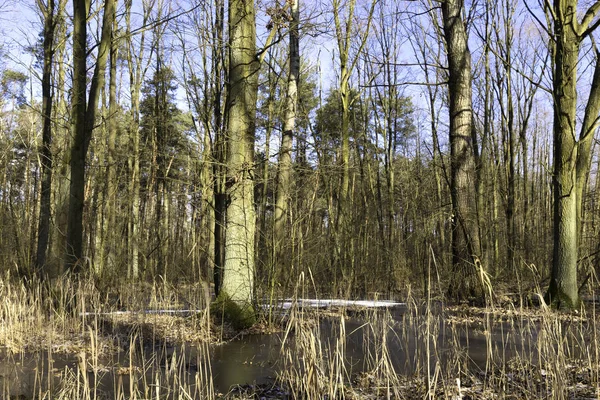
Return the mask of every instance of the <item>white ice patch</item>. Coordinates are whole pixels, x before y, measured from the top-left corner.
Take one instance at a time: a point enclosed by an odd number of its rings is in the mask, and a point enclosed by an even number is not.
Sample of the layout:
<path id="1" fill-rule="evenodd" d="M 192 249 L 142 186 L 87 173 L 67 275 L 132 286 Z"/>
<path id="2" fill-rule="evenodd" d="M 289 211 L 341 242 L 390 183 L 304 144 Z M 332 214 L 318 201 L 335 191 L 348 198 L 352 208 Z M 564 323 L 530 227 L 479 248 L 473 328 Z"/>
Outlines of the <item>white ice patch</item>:
<path id="1" fill-rule="evenodd" d="M 287 310 L 291 308 L 295 302 L 298 307 L 311 308 L 327 308 L 334 307 L 357 308 L 389 308 L 406 306 L 406 303 L 386 300 L 353 300 L 331 299 L 286 299 L 275 304 L 272 308 Z M 80 313 L 80 316 L 109 315 L 134 315 L 155 314 L 178 315 L 189 315 L 203 312 L 204 310 L 193 309 L 179 310 L 172 310 L 165 309 L 161 310 L 120 311 L 104 312 L 90 312 Z M 271 307 L 267 304 L 262 304 L 263 309 L 268 309 Z"/>
<path id="2" fill-rule="evenodd" d="M 390 301 L 388 300 L 353 300 L 331 299 L 300 299 L 294 300 L 288 299 L 277 304 L 275 307 L 283 309 L 290 309 L 295 301 L 299 307 L 321 308 L 336 307 L 374 308 L 388 308 L 405 306 L 406 303 Z M 268 304 L 264 306 L 268 308 Z"/>
<path id="3" fill-rule="evenodd" d="M 80 313 L 80 316 L 109 315 L 133 315 L 156 314 L 179 315 L 187 315 L 191 314 L 200 313 L 205 310 L 186 309 L 188 310 L 150 310 L 128 311 L 123 311 L 101 312 L 90 312 Z"/>

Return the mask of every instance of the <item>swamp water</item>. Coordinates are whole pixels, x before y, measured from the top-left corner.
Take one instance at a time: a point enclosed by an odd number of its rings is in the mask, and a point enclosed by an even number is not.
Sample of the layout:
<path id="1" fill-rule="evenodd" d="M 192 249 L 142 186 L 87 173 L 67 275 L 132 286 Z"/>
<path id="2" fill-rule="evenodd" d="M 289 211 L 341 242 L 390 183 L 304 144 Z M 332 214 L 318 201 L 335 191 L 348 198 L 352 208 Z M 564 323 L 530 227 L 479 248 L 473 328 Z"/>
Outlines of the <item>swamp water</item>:
<path id="1" fill-rule="evenodd" d="M 220 345 L 197 347 L 189 345 L 141 344 L 132 349 L 94 358 L 83 353 L 77 356 L 44 352 L 17 354 L 0 353 L 0 398 L 13 399 L 42 398 L 44 393 L 63 394 L 75 389 L 80 394 L 80 386 L 87 386 L 89 398 L 107 399 L 130 398 L 169 398 L 174 388 L 187 388 L 190 398 L 199 398 L 228 393 L 234 385 L 272 383 L 282 370 L 291 367 L 282 355 L 282 340 L 286 342 L 295 365 L 301 365 L 306 348 L 296 351 L 295 331 L 286 333 L 245 335 Z M 485 323 L 467 318 L 454 320 L 440 313 L 437 317 L 426 317 L 403 306 L 397 306 L 384 311 L 367 311 L 343 318 L 332 316 L 308 321 L 322 351 L 324 368 L 335 352 L 343 352 L 347 381 L 357 373 L 374 369 L 385 359 L 398 374 L 425 376 L 435 370 L 466 370 L 486 371 L 493 363 L 497 365 L 519 356 L 526 357 L 535 364 L 540 342 L 540 322 L 525 319 Z M 575 354 L 584 351 L 585 343 L 574 343 L 570 345 Z"/>

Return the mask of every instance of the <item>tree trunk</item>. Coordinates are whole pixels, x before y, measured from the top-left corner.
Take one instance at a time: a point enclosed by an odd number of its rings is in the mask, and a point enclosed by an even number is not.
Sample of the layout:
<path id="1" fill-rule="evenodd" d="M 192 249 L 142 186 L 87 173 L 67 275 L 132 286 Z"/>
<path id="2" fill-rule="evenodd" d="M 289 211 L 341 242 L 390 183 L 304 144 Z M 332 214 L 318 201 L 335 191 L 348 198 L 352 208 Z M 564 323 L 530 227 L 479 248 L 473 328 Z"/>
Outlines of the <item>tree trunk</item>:
<path id="1" fill-rule="evenodd" d="M 578 218 L 581 218 L 582 199 L 589 172 L 592 139 L 600 106 L 600 72 L 597 65 L 594 73 L 591 91 L 587 104 L 579 140 L 575 139 L 575 127 L 577 103 L 577 70 L 581 41 L 592 32 L 587 31 L 590 23 L 598 13 L 600 2 L 595 2 L 585 13 L 581 23 L 577 19 L 577 0 L 555 0 L 552 14 L 555 18 L 553 22 L 554 30 L 553 47 L 554 65 L 553 85 L 554 107 L 554 126 L 553 133 L 554 151 L 553 156 L 554 166 L 553 183 L 554 205 L 553 212 L 554 216 L 553 237 L 554 247 L 551 280 L 545 300 L 558 308 L 577 308 L 580 304 L 577 279 L 577 266 L 580 229 Z"/>
<path id="2" fill-rule="evenodd" d="M 52 140 L 52 104 L 53 100 L 52 91 L 52 64 L 54 52 L 54 37 L 55 23 L 54 19 L 55 7 L 55 0 L 48 0 L 48 4 L 42 12 L 44 16 L 44 29 L 43 54 L 44 58 L 42 82 L 42 92 L 43 96 L 42 111 L 43 124 L 42 137 L 42 148 L 41 152 L 42 164 L 42 176 L 37 248 L 36 255 L 36 267 L 38 271 L 44 275 L 47 272 L 43 270 L 46 263 L 46 254 L 48 246 L 50 226 L 51 202 L 52 162 L 52 152 L 51 148 Z"/>
<path id="3" fill-rule="evenodd" d="M 219 295 L 223 278 L 223 270 L 225 262 L 225 241 L 227 198 L 225 183 L 225 168 L 227 139 L 223 128 L 222 101 L 222 89 L 225 58 L 223 48 L 224 32 L 224 21 L 225 9 L 223 0 L 216 0 L 215 5 L 215 22 L 213 52 L 213 80 L 214 94 L 213 101 L 214 125 L 213 168 L 214 190 L 214 263 L 213 276 L 215 295 Z"/>
<path id="4" fill-rule="evenodd" d="M 285 101 L 285 112 L 282 139 L 279 155 L 279 170 L 277 184 L 275 211 L 274 234 L 274 251 L 275 256 L 274 265 L 276 274 L 278 266 L 284 261 L 283 246 L 286 235 L 286 219 L 290 192 L 292 165 L 291 155 L 297 110 L 298 88 L 298 80 L 300 72 L 299 33 L 299 0 L 291 0 L 291 13 L 292 19 L 290 28 L 289 39 L 290 62 L 289 67 L 288 86 Z"/>
<path id="5" fill-rule="evenodd" d="M 342 173 L 340 183 L 337 208 L 334 223 L 334 266 L 344 277 L 351 267 L 349 260 L 352 256 L 348 253 L 350 246 L 348 242 L 353 240 L 350 230 L 350 199 L 351 195 L 350 190 L 350 108 L 356 99 L 350 89 L 350 78 L 362 52 L 367 41 L 373 14 L 377 1 L 372 1 L 370 7 L 365 27 L 359 38 L 359 47 L 355 57 L 350 60 L 351 42 L 354 32 L 356 0 L 350 0 L 345 4 L 339 0 L 333 0 L 333 13 L 336 38 L 338 47 L 340 68 L 339 85 L 339 91 L 341 106 L 341 119 L 340 123 L 341 145 L 340 153 L 338 160 Z M 348 9 L 345 21 L 341 19 L 344 7 Z"/>
<path id="6" fill-rule="evenodd" d="M 67 127 L 62 124 L 55 124 L 54 139 L 56 152 L 53 159 L 53 188 L 51 209 L 54 214 L 54 222 L 50 236 L 49 251 L 47 252 L 46 271 L 52 276 L 60 274 L 64 265 L 65 250 L 68 210 L 68 183 L 70 179 L 68 167 L 69 161 L 70 133 Z M 67 114 L 67 103 L 65 99 L 66 92 L 65 87 L 67 63 L 65 62 L 66 48 L 65 44 L 67 35 L 65 20 L 67 0 L 59 0 L 56 18 L 57 25 L 56 30 L 57 41 L 56 54 L 57 61 L 56 88 L 63 88 L 63 90 L 56 90 L 56 101 L 54 116 L 59 119 Z"/>
<path id="7" fill-rule="evenodd" d="M 451 194 L 453 214 L 452 223 L 452 275 L 448 292 L 450 297 L 457 300 L 470 299 L 480 302 L 483 300 L 483 288 L 479 278 L 480 243 L 476 205 L 477 198 L 475 181 L 476 177 L 474 145 L 472 141 L 472 131 L 473 115 L 472 111 L 471 58 L 465 26 L 462 16 L 464 4 L 462 0 L 449 0 L 442 3 L 443 28 L 446 42 L 449 78 L 448 88 L 449 92 L 450 142 L 451 152 Z"/>
<path id="8" fill-rule="evenodd" d="M 65 264 L 68 269 L 78 270 L 79 261 L 82 255 L 83 225 L 83 206 L 84 202 L 83 195 L 85 178 L 84 174 L 86 151 L 86 136 L 85 125 L 86 103 L 86 72 L 87 48 L 86 44 L 87 34 L 87 9 L 85 0 L 73 0 L 73 63 L 72 104 L 73 138 L 69 165 L 70 169 L 69 205 L 67 229 L 66 250 Z"/>
<path id="9" fill-rule="evenodd" d="M 580 135 L 578 155 L 576 166 L 577 208 L 578 233 L 579 237 L 578 246 L 580 246 L 581 237 L 583 237 L 584 223 L 584 219 L 583 208 L 584 198 L 590 172 L 592 157 L 592 148 L 594 136 L 600 124 L 600 51 L 596 50 L 596 55 L 595 68 L 589 96 L 581 129 Z"/>
<path id="10" fill-rule="evenodd" d="M 104 84 L 106 66 L 112 35 L 113 21 L 112 17 L 116 4 L 116 0 L 105 0 L 101 40 L 98 49 L 97 60 L 90 88 L 89 99 L 86 104 L 87 58 L 87 16 L 89 12 L 89 3 L 85 0 L 73 0 L 73 6 L 74 24 L 73 33 L 74 42 L 73 47 L 73 83 L 72 87 L 73 97 L 72 103 L 73 117 L 73 141 L 71 149 L 70 170 L 71 178 L 69 190 L 69 209 L 67 229 L 66 256 L 66 267 L 74 272 L 82 272 L 83 238 L 83 213 L 85 197 L 85 177 L 86 157 L 94 126 L 100 91 Z"/>
<path id="11" fill-rule="evenodd" d="M 577 98 L 576 89 L 576 70 L 578 61 L 579 45 L 579 39 L 569 24 L 561 25 L 559 19 L 555 24 L 556 41 L 555 46 L 554 86 L 553 90 L 554 98 L 554 128 L 553 132 L 554 150 L 553 158 L 554 162 L 553 187 L 554 200 L 554 247 L 551 282 L 547 295 L 547 300 L 556 306 L 569 308 L 578 306 L 580 301 L 578 293 L 577 280 L 578 235 L 577 228 L 577 192 L 573 190 L 576 186 L 576 169 L 577 149 L 574 130 Z M 576 18 L 573 14 L 569 18 Z"/>
<path id="12" fill-rule="evenodd" d="M 106 189 L 103 216 L 102 239 L 103 249 L 103 265 L 111 270 L 115 263 L 116 251 L 117 237 L 114 233 L 116 230 L 115 222 L 116 204 L 116 196 L 118 189 L 116 170 L 116 146 L 117 124 L 117 111 L 118 107 L 116 94 L 117 90 L 117 68 L 118 46 L 114 38 L 111 38 L 110 57 L 109 84 L 109 101 L 107 125 L 107 154 L 106 177 Z M 116 15 L 113 8 L 112 22 L 116 26 Z"/>
<path id="13" fill-rule="evenodd" d="M 144 72 L 142 66 L 144 55 L 145 33 L 142 31 L 139 41 L 139 51 L 136 51 L 131 33 L 131 14 L 132 0 L 126 0 L 125 5 L 125 17 L 127 45 L 127 57 L 129 77 L 129 87 L 131 102 L 131 117 L 129 121 L 129 147 L 128 168 L 131 175 L 128 184 L 130 214 L 128 224 L 128 265 L 127 278 L 132 279 L 137 279 L 139 275 L 139 254 L 141 217 L 140 212 L 141 208 L 140 193 L 140 138 L 139 134 L 140 118 L 140 100 L 141 85 Z M 151 10 L 144 4 L 143 13 L 145 22 L 147 21 Z"/>
<path id="14" fill-rule="evenodd" d="M 221 296 L 233 301 L 240 311 L 236 316 L 236 324 L 244 326 L 254 323 L 254 314 L 253 305 L 255 219 L 253 178 L 254 170 L 254 137 L 258 81 L 258 61 L 256 55 L 256 34 L 254 2 L 246 0 L 229 0 L 229 80 L 227 104 L 227 128 L 228 140 L 227 169 L 227 194 L 230 202 L 227 210 L 224 276 Z"/>

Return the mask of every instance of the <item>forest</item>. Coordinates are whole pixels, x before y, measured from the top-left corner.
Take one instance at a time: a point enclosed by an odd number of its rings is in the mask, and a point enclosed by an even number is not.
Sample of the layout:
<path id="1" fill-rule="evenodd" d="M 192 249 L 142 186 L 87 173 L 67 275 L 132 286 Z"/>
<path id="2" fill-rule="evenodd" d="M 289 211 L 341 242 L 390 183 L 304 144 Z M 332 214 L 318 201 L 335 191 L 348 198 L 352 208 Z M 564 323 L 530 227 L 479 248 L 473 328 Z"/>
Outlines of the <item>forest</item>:
<path id="1" fill-rule="evenodd" d="M 40 310 L 62 304 L 61 312 L 75 316 L 109 306 L 123 309 L 140 288 L 174 289 L 193 288 L 196 309 L 212 304 L 236 330 L 261 324 L 272 305 L 289 298 L 379 299 L 406 300 L 432 301 L 493 309 L 497 304 L 543 307 L 580 315 L 593 303 L 600 258 L 600 162 L 597 131 L 600 124 L 600 50 L 596 44 L 600 23 L 600 1 L 554 0 L 417 0 L 312 0 L 24 0 L 0 3 L 3 38 L 0 44 L 0 285 L 31 296 L 40 295 Z M 72 297 L 60 293 L 68 286 Z"/>

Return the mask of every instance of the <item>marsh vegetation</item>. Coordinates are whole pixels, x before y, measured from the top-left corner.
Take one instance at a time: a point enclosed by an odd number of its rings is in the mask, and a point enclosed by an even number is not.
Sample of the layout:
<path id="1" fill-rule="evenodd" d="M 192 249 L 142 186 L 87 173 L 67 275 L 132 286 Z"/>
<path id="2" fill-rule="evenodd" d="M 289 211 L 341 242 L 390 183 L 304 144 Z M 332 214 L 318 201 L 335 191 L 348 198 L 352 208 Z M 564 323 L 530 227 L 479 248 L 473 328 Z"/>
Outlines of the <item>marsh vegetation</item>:
<path id="1" fill-rule="evenodd" d="M 24 283 L 9 276 L 3 276 L 0 285 L 4 301 L 0 314 L 1 325 L 0 385 L 2 397 L 9 399 L 176 399 L 252 398 L 291 399 L 554 398 L 596 398 L 598 385 L 598 317 L 595 303 L 591 301 L 577 314 L 557 313 L 543 306 L 530 307 L 528 299 L 496 297 L 487 307 L 449 306 L 440 298 L 422 298 L 407 292 L 406 301 L 393 306 L 372 308 L 341 305 L 323 308 L 303 306 L 300 292 L 284 306 L 259 315 L 259 323 L 249 330 L 235 330 L 207 307 L 205 288 L 199 285 L 125 285 L 113 288 L 114 292 L 99 292 L 91 282 L 63 280 L 48 284 L 37 282 Z"/>

